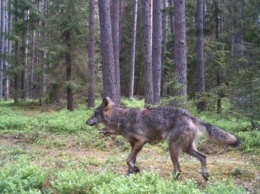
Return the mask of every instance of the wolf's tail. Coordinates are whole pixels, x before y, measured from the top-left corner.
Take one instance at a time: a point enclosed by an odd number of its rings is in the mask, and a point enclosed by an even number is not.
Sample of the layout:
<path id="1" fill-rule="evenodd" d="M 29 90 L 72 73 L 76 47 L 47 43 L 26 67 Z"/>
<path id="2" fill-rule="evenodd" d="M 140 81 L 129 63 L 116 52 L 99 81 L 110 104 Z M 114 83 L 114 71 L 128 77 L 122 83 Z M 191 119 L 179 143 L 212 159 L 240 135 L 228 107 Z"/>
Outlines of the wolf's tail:
<path id="1" fill-rule="evenodd" d="M 209 123 L 203 121 L 199 121 L 199 125 L 201 126 L 205 129 L 205 133 L 208 138 L 213 141 L 219 144 L 226 144 L 235 147 L 237 147 L 241 142 L 239 138 L 223 130 L 216 126 Z"/>

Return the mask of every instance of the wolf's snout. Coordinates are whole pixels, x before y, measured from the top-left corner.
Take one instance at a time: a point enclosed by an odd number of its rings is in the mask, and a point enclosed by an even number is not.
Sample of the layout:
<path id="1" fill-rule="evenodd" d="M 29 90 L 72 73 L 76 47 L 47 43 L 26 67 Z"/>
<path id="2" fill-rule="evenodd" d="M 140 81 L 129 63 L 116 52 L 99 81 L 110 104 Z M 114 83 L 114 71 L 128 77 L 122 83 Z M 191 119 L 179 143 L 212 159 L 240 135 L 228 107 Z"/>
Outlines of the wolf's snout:
<path id="1" fill-rule="evenodd" d="M 97 119 L 95 118 L 91 118 L 87 120 L 86 123 L 87 125 L 92 126 L 96 124 L 97 123 Z"/>

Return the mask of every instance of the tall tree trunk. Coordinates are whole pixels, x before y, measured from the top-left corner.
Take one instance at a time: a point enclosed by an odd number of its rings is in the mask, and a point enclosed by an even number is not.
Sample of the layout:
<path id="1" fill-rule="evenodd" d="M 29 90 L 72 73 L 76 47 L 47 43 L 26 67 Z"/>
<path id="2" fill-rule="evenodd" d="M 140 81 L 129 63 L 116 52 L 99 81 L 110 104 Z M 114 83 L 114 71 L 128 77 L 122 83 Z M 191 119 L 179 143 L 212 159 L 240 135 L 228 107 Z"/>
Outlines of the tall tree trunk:
<path id="1" fill-rule="evenodd" d="M 5 91 L 5 97 L 7 101 L 10 97 L 10 65 L 11 61 L 12 47 L 12 43 L 11 39 L 7 39 L 9 40 L 6 40 L 7 53 L 6 68 L 6 74 Z M 7 14 L 8 20 L 7 18 L 8 24 L 6 25 L 8 30 L 8 32 L 7 32 L 9 37 L 11 37 L 12 31 L 12 15 L 10 11 L 12 8 L 13 10 L 12 4 L 13 3 L 9 1 L 7 7 L 8 5 L 8 10 Z"/>
<path id="2" fill-rule="evenodd" d="M 114 62 L 113 42 L 112 41 L 112 31 L 111 26 L 110 11 L 109 0 L 98 0 L 99 13 L 100 23 L 100 33 L 101 45 L 102 65 L 103 87 L 103 96 L 105 97 L 109 97 L 117 104 L 119 103 L 120 99 L 118 99 L 116 87 L 115 69 Z"/>
<path id="3" fill-rule="evenodd" d="M 129 98 L 132 99 L 134 94 L 134 89 L 135 73 L 135 59 L 136 43 L 136 37 L 137 23 L 138 1 L 139 0 L 134 0 L 134 6 L 133 23 L 132 40 L 131 58 L 131 66 L 130 83 L 130 89 Z"/>
<path id="4" fill-rule="evenodd" d="M 6 21 L 5 16 L 6 4 L 5 0 L 1 0 L 0 15 L 1 18 L 0 27 L 1 32 L 0 37 L 0 99 L 4 98 L 3 97 L 3 84 L 4 76 L 3 72 L 4 68 L 4 64 L 5 60 L 4 60 L 5 42 L 5 29 Z"/>
<path id="5" fill-rule="evenodd" d="M 178 99 L 178 104 L 182 105 L 181 104 L 185 105 L 187 101 L 187 68 L 186 47 L 186 30 L 185 9 L 185 1 L 183 0 L 173 0 L 175 9 L 174 18 L 175 39 L 174 44 L 174 59 L 175 63 L 174 67 L 174 71 L 176 78 L 177 84 L 180 85 L 176 89 L 174 93 L 175 96 L 180 97 L 179 101 Z"/>
<path id="6" fill-rule="evenodd" d="M 203 94 L 205 91 L 205 79 L 204 56 L 204 36 L 203 31 L 204 27 L 203 8 L 203 0 L 197 0 L 197 24 L 197 77 L 198 95 L 199 101 L 197 104 L 197 109 L 200 111 L 204 111 L 206 107 L 205 106 L 205 102 L 203 99 Z"/>
<path id="7" fill-rule="evenodd" d="M 66 69 L 66 73 L 67 89 L 66 87 L 67 95 L 67 108 L 69 111 L 73 111 L 73 93 L 71 84 L 72 70 L 71 51 L 72 53 L 71 42 L 71 32 L 67 31 L 65 34 L 65 41 L 67 45 L 67 52 L 65 57 Z"/>
<path id="8" fill-rule="evenodd" d="M 112 16 L 112 29 L 113 47 L 114 57 L 115 73 L 116 91 L 117 99 L 121 100 L 120 99 L 121 93 L 120 74 L 120 61 L 119 63 L 120 48 L 119 23 L 119 13 L 120 1 L 118 0 L 113 0 L 112 3 L 112 9 L 113 7 Z"/>
<path id="9" fill-rule="evenodd" d="M 153 103 L 157 105 L 160 101 L 161 91 L 161 65 L 162 37 L 162 20 L 161 1 L 157 0 L 153 2 L 153 23 L 152 28 L 153 26 L 152 41 L 152 58 L 153 78 L 153 94 L 154 92 Z"/>
<path id="10" fill-rule="evenodd" d="M 41 93 L 41 97 L 44 97 L 46 95 L 47 89 L 47 75 L 46 71 L 47 67 L 47 52 L 45 49 L 42 54 L 43 59 L 42 68 L 42 80 L 41 87 L 42 85 Z M 48 0 L 44 0 L 44 7 L 43 9 L 45 17 L 48 18 L 48 10 L 49 5 Z M 44 32 L 43 33 L 42 35 L 44 40 L 47 41 L 48 37 L 48 33 Z M 48 29 L 48 25 L 46 22 L 43 24 L 45 29 Z"/>
<path id="11" fill-rule="evenodd" d="M 174 5 L 173 0 L 168 0 L 170 11 L 170 21 L 171 33 L 174 34 L 174 12 L 173 14 L 174 10 Z"/>
<path id="12" fill-rule="evenodd" d="M 19 96 L 19 91 L 18 80 L 19 78 L 17 70 L 15 70 L 14 73 L 14 104 L 18 104 L 18 98 L 19 100 L 18 94 Z M 14 31 L 15 29 L 15 31 L 16 36 L 19 32 L 17 25 L 18 19 L 18 0 L 14 0 L 14 22 L 16 23 L 15 27 Z M 15 56 L 15 68 L 19 68 L 18 67 L 19 61 L 18 63 L 19 57 L 19 47 L 18 40 L 16 37 L 15 42 L 14 48 Z"/>
<path id="13" fill-rule="evenodd" d="M 142 0 L 142 8 L 143 36 L 143 49 L 144 53 L 145 73 L 145 104 L 153 104 L 153 81 L 152 60 L 152 43 L 151 39 L 152 35 L 151 18 L 151 11 L 150 7 L 151 3 L 151 0 Z"/>
<path id="14" fill-rule="evenodd" d="M 166 97 L 167 95 L 167 82 L 166 84 L 167 76 L 167 72 L 165 68 L 164 68 L 166 61 L 167 46 L 168 38 L 168 15 L 167 11 L 168 7 L 168 0 L 163 0 L 163 6 L 162 23 L 162 72 L 161 83 L 162 97 Z"/>
<path id="15" fill-rule="evenodd" d="M 23 66 L 21 78 L 21 99 L 26 100 L 27 96 L 28 84 L 28 75 L 27 71 L 28 67 L 28 40 L 29 22 L 29 10 L 27 9 L 23 11 L 23 18 L 25 25 L 24 33 L 23 38 Z"/>
<path id="16" fill-rule="evenodd" d="M 34 28 L 32 35 L 32 51 L 31 64 L 30 79 L 30 85 L 29 96 L 31 99 L 34 98 L 34 89 L 35 91 L 34 87 L 35 77 L 34 79 L 35 65 L 36 58 L 35 54 L 36 46 L 35 47 L 36 43 L 36 31 Z"/>
<path id="17" fill-rule="evenodd" d="M 215 16 L 215 38 L 217 42 L 219 39 L 219 9 L 217 0 L 214 0 Z M 218 67 L 216 74 L 216 85 L 217 87 L 221 85 L 221 80 L 220 71 Z M 217 113 L 220 113 L 221 111 L 221 106 L 222 108 L 221 102 L 221 98 L 222 98 L 220 93 L 218 94 L 217 103 Z"/>
<path id="18" fill-rule="evenodd" d="M 90 0 L 89 3 L 89 35 L 88 54 L 88 61 L 89 79 L 90 77 L 88 88 L 88 107 L 94 107 L 95 103 L 95 87 L 96 83 L 95 64 L 95 0 Z"/>

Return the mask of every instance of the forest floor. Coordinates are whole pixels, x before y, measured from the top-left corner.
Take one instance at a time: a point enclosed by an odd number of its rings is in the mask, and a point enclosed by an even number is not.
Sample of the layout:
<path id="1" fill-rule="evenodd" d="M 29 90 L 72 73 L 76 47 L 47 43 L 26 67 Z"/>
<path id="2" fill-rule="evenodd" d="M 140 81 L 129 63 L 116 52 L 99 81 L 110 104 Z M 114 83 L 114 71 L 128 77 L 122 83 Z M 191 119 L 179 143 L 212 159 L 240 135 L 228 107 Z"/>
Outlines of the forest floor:
<path id="1" fill-rule="evenodd" d="M 80 134 L 65 135 L 61 134 L 30 135 L 22 133 L 20 134 L 14 134 L 2 131 L 0 135 L 1 158 L 16 154 L 27 154 L 33 157 L 32 161 L 36 166 L 40 166 L 58 168 L 64 168 L 71 166 L 83 165 L 86 171 L 91 172 L 106 171 L 108 170 L 119 175 L 126 175 L 127 166 L 125 161 L 129 152 L 129 147 L 118 145 L 115 137 L 106 137 L 100 136 L 104 142 L 106 146 L 102 148 L 94 148 L 83 141 Z M 244 153 L 235 148 L 219 146 L 205 142 L 200 144 L 198 149 L 207 156 L 207 162 L 208 170 L 212 180 L 232 179 L 235 183 L 244 187 L 250 193 L 260 193 L 260 156 L 257 154 L 252 154 Z M 173 168 L 168 151 L 157 145 L 146 145 L 139 154 L 137 160 L 137 166 L 142 170 L 153 170 L 158 171 L 159 175 L 167 179 L 172 176 Z M 183 153 L 180 158 L 180 162 L 182 173 L 179 178 L 180 180 L 193 179 L 202 188 L 211 183 L 210 179 L 206 184 L 200 173 L 201 169 L 200 164 L 196 159 Z"/>

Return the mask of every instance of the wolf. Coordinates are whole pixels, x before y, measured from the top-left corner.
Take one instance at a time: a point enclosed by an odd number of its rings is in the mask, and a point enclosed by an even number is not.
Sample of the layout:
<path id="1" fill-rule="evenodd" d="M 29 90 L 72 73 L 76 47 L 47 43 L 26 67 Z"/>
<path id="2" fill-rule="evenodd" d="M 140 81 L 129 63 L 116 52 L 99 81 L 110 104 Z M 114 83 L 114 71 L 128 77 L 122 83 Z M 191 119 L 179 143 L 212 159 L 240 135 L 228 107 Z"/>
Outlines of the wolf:
<path id="1" fill-rule="evenodd" d="M 103 99 L 102 103 L 95 109 L 94 113 L 86 122 L 87 125 L 93 126 L 98 123 L 102 123 L 106 126 L 99 131 L 107 135 L 112 134 L 122 135 L 131 145 L 131 151 L 126 161 L 128 168 L 127 174 L 140 172 L 139 168 L 136 165 L 136 157 L 146 143 L 156 143 L 165 139 L 168 139 L 168 143 L 170 155 L 173 164 L 175 177 L 177 178 L 181 173 L 180 165 L 178 160 L 179 156 L 182 151 L 196 158 L 200 161 L 202 170 L 202 177 L 207 181 L 209 176 L 206 164 L 206 157 L 197 150 L 196 145 L 196 141 L 200 135 L 200 131 L 204 132 L 209 139 L 219 144 L 225 144 L 236 147 L 240 144 L 239 138 L 223 130 L 218 127 L 193 116 L 184 109 L 164 106 L 151 108 L 131 108 L 120 105 L 116 105 L 109 97 Z"/>

